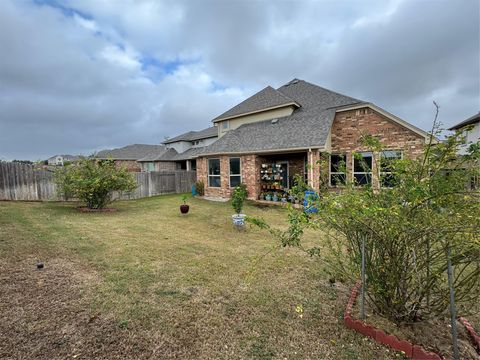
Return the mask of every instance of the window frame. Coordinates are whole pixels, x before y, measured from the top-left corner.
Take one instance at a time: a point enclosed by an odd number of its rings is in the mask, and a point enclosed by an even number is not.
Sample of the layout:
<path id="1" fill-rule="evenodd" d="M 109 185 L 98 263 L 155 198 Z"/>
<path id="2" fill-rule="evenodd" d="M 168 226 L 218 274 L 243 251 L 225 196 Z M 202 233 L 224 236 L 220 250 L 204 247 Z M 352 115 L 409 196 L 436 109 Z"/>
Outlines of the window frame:
<path id="1" fill-rule="evenodd" d="M 235 188 L 236 186 L 232 186 L 232 182 L 231 181 L 232 177 L 239 177 L 240 179 L 239 185 L 236 185 L 239 186 L 242 182 L 242 164 L 241 157 L 229 157 L 229 187 L 231 188 Z M 231 160 L 233 159 L 238 159 L 239 163 L 239 173 L 237 174 L 232 174 L 231 167 Z"/>
<path id="2" fill-rule="evenodd" d="M 373 172 L 374 156 L 374 152 L 365 151 L 363 152 L 356 152 L 356 154 L 361 154 L 363 160 L 366 156 L 363 155 L 369 155 L 371 159 L 370 171 L 369 172 L 361 171 L 355 171 L 355 164 L 357 160 L 356 156 L 352 153 L 352 177 L 353 185 L 356 187 L 362 187 L 370 185 L 371 187 L 373 184 Z M 370 181 L 365 184 L 361 184 L 357 183 L 355 175 L 363 175 L 368 179 L 367 175 L 371 176 L 370 177 Z"/>
<path id="3" fill-rule="evenodd" d="M 207 162 L 207 171 L 208 187 L 217 188 L 221 188 L 221 162 L 220 158 L 209 158 Z M 219 173 L 218 175 L 212 174 L 210 174 L 210 163 L 212 160 L 216 160 L 218 161 Z M 211 183 L 211 178 L 217 178 L 218 176 L 219 182 L 219 186 L 212 186 Z"/>
<path id="4" fill-rule="evenodd" d="M 329 157 L 329 186 L 337 188 L 344 187 L 347 185 L 347 154 L 345 153 L 331 153 Z M 332 161 L 332 156 L 338 156 L 343 157 L 343 161 L 345 162 L 345 172 L 332 172 L 332 164 L 331 159 Z M 341 185 L 332 185 L 332 175 L 341 175 L 343 174 L 344 176 L 344 183 Z"/>
<path id="5" fill-rule="evenodd" d="M 395 172 L 391 171 L 382 171 L 382 159 L 388 157 L 384 157 L 385 152 L 386 153 L 391 153 L 395 152 L 400 154 L 400 157 L 393 157 L 393 159 L 398 160 L 402 160 L 403 158 L 403 152 L 400 150 L 385 150 L 380 152 L 379 161 L 379 186 L 383 188 L 394 188 L 391 186 L 384 186 L 383 184 L 383 180 L 382 176 L 385 175 L 391 175 Z"/>

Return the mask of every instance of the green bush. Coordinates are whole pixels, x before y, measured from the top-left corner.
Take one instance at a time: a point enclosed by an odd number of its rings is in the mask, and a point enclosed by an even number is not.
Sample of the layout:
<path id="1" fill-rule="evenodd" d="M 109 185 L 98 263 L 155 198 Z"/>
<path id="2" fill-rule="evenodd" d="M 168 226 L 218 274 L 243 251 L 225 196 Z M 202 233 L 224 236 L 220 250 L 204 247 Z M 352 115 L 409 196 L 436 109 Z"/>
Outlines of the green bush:
<path id="1" fill-rule="evenodd" d="M 420 158 L 396 160 L 388 164 L 395 186 L 390 188 L 367 186 L 361 191 L 350 182 L 340 193 L 324 192 L 315 205 L 319 209 L 317 214 L 302 215 L 294 209 L 290 209 L 288 230 L 273 229 L 261 220 L 255 219 L 250 221 L 270 231 L 283 246 L 296 246 L 317 257 L 333 277 L 355 281 L 360 278 L 362 244 L 365 244 L 366 272 L 366 287 L 368 299 L 376 312 L 398 323 L 418 321 L 425 318 L 443 316 L 448 312 L 449 292 L 447 277 L 447 263 L 450 258 L 455 274 L 453 285 L 460 315 L 468 313 L 480 297 L 480 191 L 468 184 L 480 175 L 480 147 L 478 143 L 470 146 L 469 154 L 457 157 L 457 151 L 463 140 L 459 132 L 438 144 L 429 144 Z M 305 249 L 301 245 L 301 236 L 306 226 L 323 233 L 319 238 L 327 242 L 319 246 Z M 375 137 L 365 135 L 362 143 L 375 154 L 374 161 L 384 149 Z"/>
<path id="2" fill-rule="evenodd" d="M 55 172 L 55 180 L 59 194 L 66 199 L 73 197 L 85 202 L 87 207 L 91 209 L 101 209 L 107 206 L 112 200 L 112 195 L 114 191 L 124 191 L 129 192 L 134 190 L 137 185 L 132 174 L 128 173 L 126 168 L 116 166 L 112 160 L 99 160 L 91 158 L 81 159 L 78 163 L 67 167 L 58 168 Z"/>
<path id="3" fill-rule="evenodd" d="M 240 214 L 242 211 L 244 202 L 246 199 L 248 194 L 247 191 L 245 184 L 241 184 L 235 188 L 232 193 L 231 199 L 231 203 L 234 210 L 236 214 Z"/>
<path id="4" fill-rule="evenodd" d="M 205 187 L 203 182 L 202 181 L 198 181 L 195 183 L 195 187 L 196 193 L 200 196 L 204 196 L 204 189 Z"/>

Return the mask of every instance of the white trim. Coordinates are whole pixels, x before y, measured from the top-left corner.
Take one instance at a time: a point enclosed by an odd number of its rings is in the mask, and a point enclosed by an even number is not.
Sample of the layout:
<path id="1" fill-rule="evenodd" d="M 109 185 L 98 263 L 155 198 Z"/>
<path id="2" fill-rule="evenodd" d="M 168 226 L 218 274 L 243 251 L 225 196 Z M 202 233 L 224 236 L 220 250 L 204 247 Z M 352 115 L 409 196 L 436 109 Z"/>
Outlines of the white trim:
<path id="1" fill-rule="evenodd" d="M 347 154 L 345 153 L 333 153 L 329 154 L 329 162 L 328 166 L 329 180 L 329 187 L 342 188 L 346 186 L 347 178 L 347 167 L 346 169 L 347 161 Z M 345 172 L 331 172 L 331 159 L 332 155 L 341 156 L 345 157 L 344 158 L 345 166 Z M 345 184 L 338 186 L 339 185 L 333 186 L 331 182 L 332 174 L 341 174 L 345 175 Z"/>
<path id="2" fill-rule="evenodd" d="M 355 187 L 362 187 L 368 185 L 369 185 L 368 183 L 364 185 L 361 184 L 357 185 L 355 181 L 355 174 L 366 175 L 370 174 L 370 184 L 372 187 L 373 185 L 373 180 L 374 182 L 373 175 L 374 156 L 374 152 L 368 151 L 364 151 L 362 152 L 358 151 L 357 154 L 362 154 L 363 159 L 364 158 L 363 154 L 370 154 L 371 158 L 371 171 L 369 172 L 363 172 L 365 171 L 359 172 L 355 172 L 355 157 L 352 151 L 351 157 L 352 155 L 352 182 Z"/>
<path id="3" fill-rule="evenodd" d="M 264 112 L 281 108 L 294 106 L 298 108 L 301 106 L 295 102 L 293 101 L 291 102 L 275 106 L 252 111 L 243 113 L 237 115 L 233 115 L 225 117 L 212 120 L 213 123 L 221 122 L 227 120 L 250 115 Z"/>
<path id="4" fill-rule="evenodd" d="M 336 113 L 364 108 L 366 107 L 371 109 L 377 112 L 387 118 L 412 131 L 421 136 L 425 138 L 425 142 L 428 143 L 430 139 L 431 135 L 419 128 L 409 123 L 381 108 L 371 103 L 362 103 L 364 104 L 359 104 L 342 108 L 336 110 Z M 435 143 L 439 142 L 439 139 L 433 138 Z"/>
<path id="5" fill-rule="evenodd" d="M 217 189 L 222 187 L 221 180 L 221 159 L 219 158 L 215 158 L 208 158 L 207 161 L 207 187 L 209 188 L 213 188 Z M 209 164 L 210 160 L 218 160 L 219 162 L 220 174 L 218 175 L 210 175 L 210 168 Z M 220 186 L 210 186 L 210 177 L 218 177 L 220 180 Z"/>
<path id="6" fill-rule="evenodd" d="M 401 150 L 394 150 L 386 149 L 388 150 L 381 151 L 379 152 L 379 156 L 378 167 L 379 165 L 378 171 L 379 177 L 378 181 L 379 183 L 379 187 L 383 188 L 387 188 L 388 189 L 392 187 L 388 187 L 382 186 L 382 174 L 393 174 L 393 172 L 392 171 L 382 172 L 382 154 L 388 151 L 400 153 L 400 160 L 404 159 L 403 158 L 403 151 Z"/>

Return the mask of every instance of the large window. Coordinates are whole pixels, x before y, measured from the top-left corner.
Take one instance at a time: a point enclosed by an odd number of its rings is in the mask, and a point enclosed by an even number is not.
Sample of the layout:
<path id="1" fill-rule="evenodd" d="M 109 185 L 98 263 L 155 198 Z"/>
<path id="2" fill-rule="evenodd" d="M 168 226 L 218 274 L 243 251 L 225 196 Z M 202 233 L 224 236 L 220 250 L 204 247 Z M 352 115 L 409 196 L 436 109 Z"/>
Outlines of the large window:
<path id="1" fill-rule="evenodd" d="M 346 182 L 346 155 L 332 154 L 330 157 L 330 186 L 336 187 L 339 186 L 345 186 Z"/>
<path id="2" fill-rule="evenodd" d="M 380 182 L 382 187 L 390 188 L 395 186 L 397 181 L 395 177 L 394 171 L 394 165 L 395 161 L 402 159 L 402 153 L 399 151 L 383 151 L 380 155 Z"/>
<path id="3" fill-rule="evenodd" d="M 208 186 L 211 187 L 219 187 L 221 186 L 220 165 L 220 159 L 209 159 L 208 162 Z"/>
<path id="4" fill-rule="evenodd" d="M 372 181 L 372 170 L 373 156 L 371 152 L 366 152 L 362 153 L 358 153 L 354 154 L 353 165 L 353 178 L 355 186 L 360 186 L 371 185 Z"/>
<path id="5" fill-rule="evenodd" d="M 240 185 L 241 183 L 241 162 L 240 158 L 231 158 L 229 159 L 230 169 L 230 187 L 233 188 Z"/>

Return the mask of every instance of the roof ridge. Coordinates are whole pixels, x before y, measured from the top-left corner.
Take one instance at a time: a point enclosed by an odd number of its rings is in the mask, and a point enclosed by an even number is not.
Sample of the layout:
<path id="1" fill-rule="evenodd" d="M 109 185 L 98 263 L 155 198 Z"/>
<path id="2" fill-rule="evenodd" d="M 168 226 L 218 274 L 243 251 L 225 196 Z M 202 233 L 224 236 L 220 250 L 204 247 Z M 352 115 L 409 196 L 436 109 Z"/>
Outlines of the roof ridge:
<path id="1" fill-rule="evenodd" d="M 363 100 L 361 100 L 338 92 L 324 87 L 318 85 L 301 79 L 295 78 L 294 79 L 285 84 L 281 86 L 277 89 L 280 93 L 281 91 L 280 89 L 291 85 L 300 82 L 302 82 L 309 85 L 323 90 L 332 93 L 348 98 L 355 100 L 358 102 L 366 102 Z"/>

